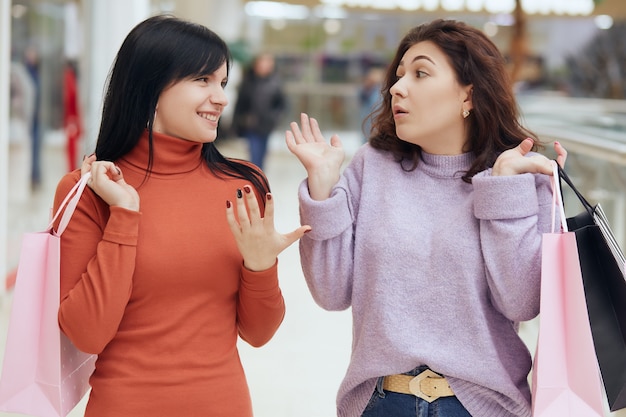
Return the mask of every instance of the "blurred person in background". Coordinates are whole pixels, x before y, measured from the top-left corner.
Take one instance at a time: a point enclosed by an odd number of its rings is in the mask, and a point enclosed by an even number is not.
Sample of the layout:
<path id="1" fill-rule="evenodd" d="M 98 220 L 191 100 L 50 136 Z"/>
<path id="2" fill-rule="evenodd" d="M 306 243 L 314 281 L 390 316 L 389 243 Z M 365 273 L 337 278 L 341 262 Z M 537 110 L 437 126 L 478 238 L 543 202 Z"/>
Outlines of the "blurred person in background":
<path id="1" fill-rule="evenodd" d="M 34 114 L 35 94 L 35 86 L 23 62 L 12 58 L 9 70 L 9 142 L 8 172 L 10 176 L 9 187 L 9 194 L 11 198 L 25 203 L 31 195 L 31 166 L 32 126 Z M 12 268 L 5 277 L 5 290 L 12 290 L 16 283 L 17 268 Z"/>
<path id="2" fill-rule="evenodd" d="M 98 355 L 85 417 L 223 416 L 252 417 L 250 393 L 237 349 L 238 337 L 253 346 L 262 346 L 271 339 L 284 318 L 285 307 L 277 276 L 277 255 L 309 230 L 303 226 L 288 234 L 279 234 L 274 227 L 274 201 L 264 174 L 249 162 L 223 157 L 215 146 L 219 118 L 228 102 L 224 91 L 232 58 L 224 41 L 206 27 L 172 17 L 156 16 L 137 24 L 124 40 L 109 76 L 95 153 L 84 160 L 81 169 L 67 174 L 58 182 L 54 210 L 83 173 L 92 175 L 61 241 L 61 299 L 58 318 L 61 329 L 80 350 Z"/>
<path id="3" fill-rule="evenodd" d="M 8 195 L 11 202 L 27 203 L 35 190 L 32 183 L 32 148 L 33 144 L 32 131 L 33 120 L 35 116 L 35 105 L 36 95 L 35 86 L 23 62 L 18 58 L 11 61 L 9 69 L 9 123 L 8 127 L 9 143 L 8 173 L 10 180 L 8 184 Z"/>
<path id="4" fill-rule="evenodd" d="M 268 53 L 261 53 L 254 58 L 251 64 L 244 73 L 239 88 L 233 118 L 234 129 L 238 135 L 246 139 L 249 147 L 250 161 L 263 170 L 267 152 L 269 137 L 272 132 L 280 121 L 286 109 L 286 99 L 283 89 L 282 81 L 276 70 L 274 56 Z"/>
<path id="5" fill-rule="evenodd" d="M 71 171 L 78 168 L 78 147 L 82 131 L 82 124 L 80 112 L 80 104 L 78 92 L 77 67 L 77 62 L 68 59 L 65 64 L 63 75 L 63 96 L 64 108 L 63 121 L 66 137 L 66 152 L 69 171 Z"/>
<path id="6" fill-rule="evenodd" d="M 363 138 L 365 142 L 369 139 L 371 132 L 373 113 L 372 113 L 380 104 L 382 100 L 381 88 L 384 75 L 384 71 L 382 68 L 374 67 L 369 69 L 365 75 L 359 91 L 360 119 L 362 123 Z"/>
<path id="7" fill-rule="evenodd" d="M 34 99 L 33 118 L 30 126 L 31 132 L 31 187 L 35 190 L 39 189 L 42 181 L 41 164 L 41 154 L 42 142 L 40 116 L 41 108 L 41 93 L 40 70 L 40 58 L 38 48 L 34 45 L 29 45 L 24 52 L 24 63 L 33 83 L 35 94 Z"/>
<path id="8" fill-rule="evenodd" d="M 32 143 L 32 127 L 34 116 L 36 95 L 34 83 L 29 74 L 24 64 L 14 60 L 10 65 L 10 70 L 9 75 L 10 79 L 9 124 L 9 144 L 11 147 L 19 145 L 23 149 L 30 150 Z M 26 162 L 28 168 L 31 165 Z M 29 150 L 29 160 L 31 155 Z M 22 164 L 27 161 L 21 161 Z M 30 169 L 29 174 L 30 179 Z"/>
<path id="9" fill-rule="evenodd" d="M 351 360 L 337 396 L 338 417 L 408 417 L 436 415 L 440 417 L 531 417 L 531 393 L 527 378 L 531 368 L 531 355 L 518 333 L 518 323 L 536 317 L 539 311 L 541 235 L 551 230 L 552 196 L 550 181 L 554 162 L 534 151 L 541 145 L 534 134 L 521 126 L 512 87 L 499 50 L 480 30 L 458 21 L 438 20 L 411 29 L 401 41 L 383 81 L 383 100 L 374 122 L 370 141 L 359 149 L 344 171 L 340 172 L 345 154 L 337 134 L 326 141 L 316 120 L 305 115 L 286 132 L 287 145 L 305 167 L 308 176 L 299 189 L 301 221 L 313 227 L 299 243 L 304 276 L 316 302 L 327 310 L 353 309 L 353 340 Z M 566 150 L 554 143 L 560 165 L 565 162 Z"/>

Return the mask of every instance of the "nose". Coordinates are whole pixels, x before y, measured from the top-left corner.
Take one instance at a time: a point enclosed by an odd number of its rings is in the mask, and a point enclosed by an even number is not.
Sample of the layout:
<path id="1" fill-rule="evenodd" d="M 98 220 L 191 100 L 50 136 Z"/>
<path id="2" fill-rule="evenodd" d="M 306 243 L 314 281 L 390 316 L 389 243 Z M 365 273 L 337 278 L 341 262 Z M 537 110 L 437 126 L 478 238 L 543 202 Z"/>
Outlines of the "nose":
<path id="1" fill-rule="evenodd" d="M 403 86 L 402 82 L 402 78 L 400 78 L 391 86 L 390 90 L 389 90 L 392 96 L 399 96 L 403 97 L 406 95 L 404 86 Z"/>
<path id="2" fill-rule="evenodd" d="M 223 107 L 225 107 L 228 103 L 228 99 L 226 94 L 224 88 L 220 88 L 210 96 L 210 100 L 213 104 L 217 104 Z"/>

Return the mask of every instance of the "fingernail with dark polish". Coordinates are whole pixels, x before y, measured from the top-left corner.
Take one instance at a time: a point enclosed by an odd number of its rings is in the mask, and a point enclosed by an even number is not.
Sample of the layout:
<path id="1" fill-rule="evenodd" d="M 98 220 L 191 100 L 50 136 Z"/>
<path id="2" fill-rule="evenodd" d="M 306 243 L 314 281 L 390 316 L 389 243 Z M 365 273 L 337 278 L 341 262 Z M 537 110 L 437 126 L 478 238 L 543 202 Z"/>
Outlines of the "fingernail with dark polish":
<path id="1" fill-rule="evenodd" d="M 267 195 L 266 193 L 266 198 L 267 200 L 271 200 L 272 198 L 272 196 L 269 192 Z"/>
<path id="2" fill-rule="evenodd" d="M 251 187 L 247 185 L 246 184 L 243 188 L 246 193 L 249 194 L 251 191 Z"/>
<path id="3" fill-rule="evenodd" d="M 242 198 L 242 194 L 243 196 L 241 189 L 237 189 L 237 198 Z"/>
<path id="4" fill-rule="evenodd" d="M 226 202 L 226 207 L 229 208 L 231 207 L 231 203 L 228 199 Z"/>

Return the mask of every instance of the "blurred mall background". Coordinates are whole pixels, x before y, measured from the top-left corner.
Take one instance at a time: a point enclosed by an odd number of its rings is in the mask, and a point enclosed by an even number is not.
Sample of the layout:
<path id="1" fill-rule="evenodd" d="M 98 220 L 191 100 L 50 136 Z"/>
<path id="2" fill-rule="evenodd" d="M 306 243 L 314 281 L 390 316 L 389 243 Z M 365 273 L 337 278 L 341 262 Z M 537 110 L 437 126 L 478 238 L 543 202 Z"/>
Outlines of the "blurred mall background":
<path id="1" fill-rule="evenodd" d="M 286 231 L 298 225 L 296 188 L 304 173 L 283 146 L 283 131 L 303 110 L 318 118 L 326 132 L 339 132 L 352 151 L 362 143 L 359 89 L 369 68 L 385 66 L 403 33 L 417 24 L 439 17 L 463 20 L 486 31 L 507 58 L 526 124 L 547 142 L 559 140 L 569 149 L 568 172 L 581 191 L 594 203 L 601 202 L 623 249 L 626 239 L 626 0 L 285 0 L 277 2 L 234 0 L 81 0 L 0 0 L 0 278 L 10 273 L 16 266 L 21 234 L 46 227 L 47 213 L 57 180 L 69 168 L 66 153 L 68 92 L 76 91 L 77 114 L 83 128 L 76 157 L 92 152 L 98 127 L 103 88 L 112 60 L 124 37 L 135 24 L 153 14 L 168 13 L 207 25 L 230 44 L 235 61 L 228 90 L 232 102 L 222 122 L 220 144 L 226 153 L 247 158 L 246 146 L 229 127 L 241 72 L 254 54 L 263 50 L 274 54 L 289 98 L 289 107 L 281 128 L 272 135 L 267 174 L 282 203 L 279 227 Z M 242 346 L 242 357 L 248 370 L 257 416 L 334 416 L 334 396 L 349 356 L 350 327 L 349 314 L 322 312 L 310 299 L 299 270 L 297 249 L 290 248 L 280 266 L 287 271 L 282 281 L 290 315 L 270 346 L 257 351 Z M 5 326 L 11 290 L 0 285 L 2 322 Z M 569 215 L 583 210 L 572 195 L 567 195 L 566 210 Z M 33 146 L 41 152 L 33 160 Z M 41 168 L 34 178 L 32 166 Z"/>

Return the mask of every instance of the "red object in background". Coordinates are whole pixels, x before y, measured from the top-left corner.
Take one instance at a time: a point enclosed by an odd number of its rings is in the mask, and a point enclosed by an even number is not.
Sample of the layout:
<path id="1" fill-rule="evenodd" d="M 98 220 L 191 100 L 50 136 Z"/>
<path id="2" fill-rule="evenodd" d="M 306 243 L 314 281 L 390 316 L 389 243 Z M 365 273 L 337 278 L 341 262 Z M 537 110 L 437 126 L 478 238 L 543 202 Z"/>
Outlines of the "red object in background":
<path id="1" fill-rule="evenodd" d="M 9 272 L 5 279 L 5 288 L 8 292 L 8 290 L 12 290 L 15 285 L 17 273 L 17 268 L 10 272 Z"/>
<path id="2" fill-rule="evenodd" d="M 67 145 L 66 150 L 67 154 L 68 168 L 71 171 L 78 167 L 77 151 L 78 147 L 78 143 L 82 133 L 82 127 L 79 109 L 79 104 L 77 86 L 77 76 L 76 71 L 71 63 L 67 63 L 63 74 L 64 82 L 64 127 L 67 139 Z"/>

